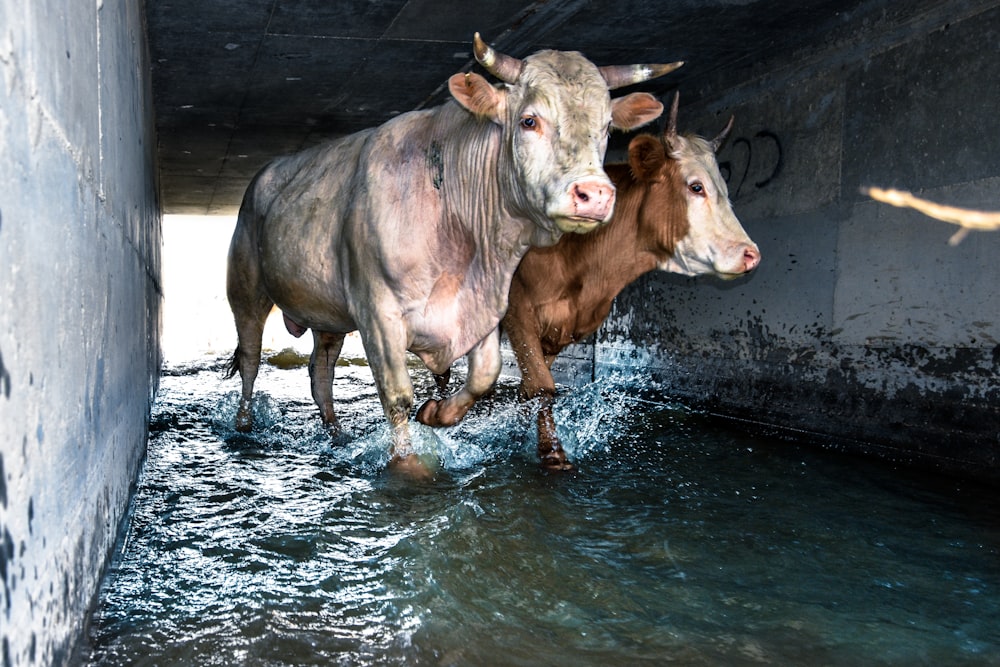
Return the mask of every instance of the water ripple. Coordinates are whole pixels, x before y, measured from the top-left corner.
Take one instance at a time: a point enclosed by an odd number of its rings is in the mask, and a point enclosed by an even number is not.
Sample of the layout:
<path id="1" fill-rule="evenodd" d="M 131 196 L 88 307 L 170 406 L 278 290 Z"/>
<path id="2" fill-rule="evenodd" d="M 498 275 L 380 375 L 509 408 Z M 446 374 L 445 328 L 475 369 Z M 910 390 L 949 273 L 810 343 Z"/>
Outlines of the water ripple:
<path id="1" fill-rule="evenodd" d="M 332 439 L 318 421 L 303 369 L 263 369 L 254 408 L 257 429 L 248 436 L 232 430 L 239 392 L 220 378 L 217 364 L 165 375 L 154 412 L 147 461 L 139 481 L 131 521 L 105 585 L 90 629 L 88 665 L 455 665 L 758 664 L 886 664 L 983 665 L 1000 663 L 1000 511 L 993 493 L 722 429 L 682 407 L 648 400 L 654 389 L 633 377 L 607 377 L 559 398 L 555 415 L 578 473 L 551 475 L 536 467 L 533 419 L 517 401 L 514 383 L 503 384 L 460 425 L 442 430 L 414 427 L 415 447 L 441 461 L 434 483 L 410 484 L 387 473 L 388 433 L 367 369 L 359 363 L 339 366 L 335 389 L 345 434 Z M 426 373 L 414 382 L 421 392 L 434 384 Z"/>

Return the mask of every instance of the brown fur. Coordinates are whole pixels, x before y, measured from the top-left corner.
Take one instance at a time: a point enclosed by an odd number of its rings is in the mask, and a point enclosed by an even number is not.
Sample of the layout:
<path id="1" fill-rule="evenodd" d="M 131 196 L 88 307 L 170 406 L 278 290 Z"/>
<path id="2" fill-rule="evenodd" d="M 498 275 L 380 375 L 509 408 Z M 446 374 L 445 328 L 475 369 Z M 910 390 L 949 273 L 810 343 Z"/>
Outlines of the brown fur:
<path id="1" fill-rule="evenodd" d="M 617 188 L 617 204 L 611 224 L 587 235 L 564 235 L 555 246 L 531 249 L 522 260 L 512 280 L 508 310 L 501 324 L 516 356 L 521 375 L 520 393 L 523 400 L 539 399 L 538 428 L 538 450 L 544 467 L 556 469 L 571 468 L 556 434 L 551 405 L 556 389 L 550 368 L 557 355 L 568 345 L 594 334 L 608 315 L 616 294 L 642 274 L 652 270 L 674 253 L 677 242 L 688 233 L 687 204 L 684 194 L 687 186 L 662 141 L 657 137 L 642 135 L 630 143 L 629 163 L 606 165 L 606 171 Z"/>
<path id="2" fill-rule="evenodd" d="M 580 341 L 596 331 L 609 313 L 613 300 L 622 289 L 642 274 L 656 268 L 657 262 L 673 253 L 675 245 L 687 232 L 686 206 L 674 161 L 668 159 L 660 141 L 654 137 L 646 137 L 632 142 L 641 149 L 630 151 L 630 164 L 607 165 L 606 170 L 618 190 L 615 215 L 611 224 L 589 234 L 563 236 L 557 244 L 547 248 L 532 248 L 522 260 L 512 282 L 508 310 L 503 320 L 503 327 L 511 341 L 522 372 L 521 394 L 527 399 L 556 390 L 548 369 L 552 359 L 568 345 Z M 658 161 L 651 157 L 645 138 L 659 146 Z M 536 352 L 547 359 L 543 367 Z"/>

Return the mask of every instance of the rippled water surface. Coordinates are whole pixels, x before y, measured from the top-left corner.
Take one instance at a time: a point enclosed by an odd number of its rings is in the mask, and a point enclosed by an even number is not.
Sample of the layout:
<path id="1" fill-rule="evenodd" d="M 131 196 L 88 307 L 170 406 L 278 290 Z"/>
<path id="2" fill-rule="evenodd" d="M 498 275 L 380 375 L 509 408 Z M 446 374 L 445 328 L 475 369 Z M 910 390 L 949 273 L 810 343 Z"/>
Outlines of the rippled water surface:
<path id="1" fill-rule="evenodd" d="M 932 478 L 720 428 L 688 410 L 640 399 L 650 394 L 630 379 L 603 379 L 561 397 L 557 412 L 577 474 L 545 474 L 535 466 L 533 430 L 515 407 L 515 386 L 507 381 L 459 427 L 436 431 L 417 427 L 417 447 L 441 460 L 434 482 L 406 483 L 385 472 L 388 438 L 370 373 L 360 359 L 339 367 L 335 389 L 346 436 L 334 442 L 320 427 L 304 369 L 265 366 L 257 383 L 257 431 L 248 437 L 232 431 L 238 381 L 224 381 L 214 360 L 167 371 L 154 410 L 148 457 L 138 486 L 131 523 L 102 591 L 89 634 L 91 665 L 660 665 L 1000 665 L 1000 512 L 994 493 L 970 484 Z M 432 393 L 430 376 L 414 367 L 418 401 Z"/>

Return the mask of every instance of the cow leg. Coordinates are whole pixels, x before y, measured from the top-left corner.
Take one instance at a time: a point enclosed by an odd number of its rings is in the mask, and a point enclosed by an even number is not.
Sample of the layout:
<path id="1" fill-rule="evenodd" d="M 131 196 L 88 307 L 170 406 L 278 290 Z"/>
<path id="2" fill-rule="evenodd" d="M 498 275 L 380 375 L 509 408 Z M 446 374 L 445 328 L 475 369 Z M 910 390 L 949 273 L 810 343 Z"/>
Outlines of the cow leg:
<path id="1" fill-rule="evenodd" d="M 406 363 L 407 336 L 400 316 L 392 317 L 389 309 L 374 308 L 374 312 L 380 312 L 382 316 L 378 323 L 370 323 L 359 330 L 383 409 L 391 428 L 392 436 L 390 467 L 404 476 L 416 479 L 429 479 L 433 475 L 413 451 L 409 429 L 409 421 L 413 403 L 413 389 Z"/>
<path id="2" fill-rule="evenodd" d="M 573 470 L 574 466 L 568 459 L 556 432 L 556 426 L 553 414 L 554 394 L 544 392 L 538 396 L 537 430 L 538 434 L 538 455 L 542 467 L 551 470 Z"/>
<path id="3" fill-rule="evenodd" d="M 468 365 L 468 373 L 465 384 L 458 392 L 442 400 L 430 399 L 422 405 L 416 416 L 419 422 L 432 426 L 452 426 L 460 421 L 479 397 L 488 391 L 499 375 L 501 366 L 498 328 L 494 330 L 469 351 L 467 355 Z"/>
<path id="4" fill-rule="evenodd" d="M 238 368 L 242 382 L 241 398 L 235 420 L 235 429 L 240 432 L 247 433 L 251 431 L 253 426 L 252 401 L 252 395 L 255 381 L 259 370 L 262 338 L 264 326 L 270 308 L 273 304 L 268 303 L 263 316 L 259 319 L 255 317 L 236 318 L 239 341 L 234 356 L 234 363 Z"/>
<path id="5" fill-rule="evenodd" d="M 538 452 L 542 466 L 551 470 L 574 470 L 574 465 L 568 460 L 556 430 L 556 425 L 553 414 L 553 408 L 556 396 L 554 381 L 551 374 L 551 367 L 557 355 L 544 355 L 545 362 L 544 375 L 548 380 L 548 385 L 538 390 L 539 405 L 537 417 L 538 437 Z"/>
<path id="6" fill-rule="evenodd" d="M 522 377 L 519 392 L 522 401 L 538 400 L 537 426 L 538 442 L 538 454 L 541 466 L 549 470 L 571 470 L 575 467 L 568 460 L 557 434 L 553 413 L 553 405 L 556 393 L 555 383 L 550 368 L 555 356 L 546 356 L 543 352 L 540 338 L 535 330 L 527 330 L 521 322 L 533 322 L 534 318 L 527 319 L 511 317 L 512 313 L 508 313 L 504 320 L 504 325 L 518 364 Z"/>
<path id="7" fill-rule="evenodd" d="M 341 352 L 345 335 L 313 330 L 314 345 L 310 360 L 309 367 L 312 395 L 319 409 L 322 422 L 333 435 L 339 434 L 341 429 L 334 408 L 332 396 L 332 385 L 335 373 L 335 366 Z"/>
<path id="8" fill-rule="evenodd" d="M 249 242 L 245 234 L 241 234 L 241 219 L 232 243 L 227 268 L 227 296 L 232 310 L 237 331 L 238 341 L 228 376 L 232 377 L 238 370 L 242 381 L 242 394 L 235 420 L 235 429 L 240 432 L 250 432 L 253 426 L 252 403 L 252 392 L 259 369 L 262 339 L 265 322 L 274 304 L 264 291 L 254 255 L 249 249 Z"/>

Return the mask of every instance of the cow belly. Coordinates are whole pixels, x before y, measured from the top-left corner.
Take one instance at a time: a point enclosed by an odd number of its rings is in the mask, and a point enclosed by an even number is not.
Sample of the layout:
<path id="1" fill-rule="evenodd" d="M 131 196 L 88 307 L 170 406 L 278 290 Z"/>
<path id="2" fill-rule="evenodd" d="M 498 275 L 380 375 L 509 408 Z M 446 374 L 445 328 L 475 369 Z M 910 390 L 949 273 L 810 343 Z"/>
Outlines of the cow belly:
<path id="1" fill-rule="evenodd" d="M 499 316 L 488 317 L 465 312 L 461 317 L 449 317 L 423 318 L 411 329 L 413 333 L 410 351 L 417 355 L 432 372 L 440 374 L 445 372 L 457 359 L 467 354 L 471 349 L 496 328 L 499 322 Z"/>
<path id="2" fill-rule="evenodd" d="M 348 333 L 358 328 L 355 322 L 344 305 L 334 298 L 323 298 L 322 293 L 312 292 L 279 290 L 269 295 L 282 312 L 286 322 L 290 320 L 297 328 L 338 333 Z M 295 333 L 289 328 L 290 333 Z"/>
<path id="3" fill-rule="evenodd" d="M 432 372 L 440 374 L 448 370 L 455 360 L 465 355 L 483 336 L 472 339 L 460 328 L 456 326 L 449 327 L 445 322 L 438 322 L 432 327 L 423 327 L 414 334 L 409 350 L 417 355 Z"/>
<path id="4" fill-rule="evenodd" d="M 297 271 L 289 270 L 283 265 L 279 271 L 270 263 L 263 263 L 264 283 L 268 295 L 285 316 L 301 327 L 332 332 L 347 333 L 357 328 L 348 310 L 347 300 L 336 284 L 330 261 L 307 261 L 303 258 Z M 289 252 L 282 260 L 288 262 L 293 253 Z"/>
<path id="5" fill-rule="evenodd" d="M 312 313 L 304 311 L 287 311 L 279 305 L 284 317 L 286 327 L 292 335 L 296 335 L 295 328 L 303 333 L 307 329 L 332 333 L 348 333 L 359 329 L 352 319 L 345 314 L 332 311 L 328 311 L 321 313 Z M 289 319 L 294 327 L 289 327 L 288 323 Z"/>

